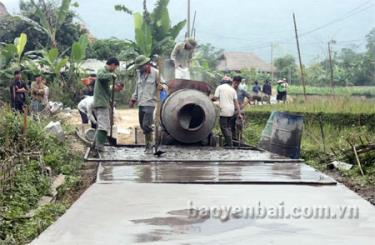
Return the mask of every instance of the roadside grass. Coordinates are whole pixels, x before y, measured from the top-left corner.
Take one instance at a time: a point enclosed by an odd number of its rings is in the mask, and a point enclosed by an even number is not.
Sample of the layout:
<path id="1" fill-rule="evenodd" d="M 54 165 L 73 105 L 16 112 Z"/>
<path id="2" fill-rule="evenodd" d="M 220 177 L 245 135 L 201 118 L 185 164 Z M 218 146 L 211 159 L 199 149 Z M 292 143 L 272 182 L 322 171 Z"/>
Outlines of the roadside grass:
<path id="1" fill-rule="evenodd" d="M 55 202 L 41 207 L 37 209 L 40 198 L 51 194 L 51 186 L 53 178 L 60 174 L 66 175 L 66 183 L 58 189 L 59 196 L 61 191 L 66 192 L 75 188 L 80 185 L 80 179 L 79 172 L 82 162 L 79 155 L 70 148 L 70 142 L 66 141 L 62 143 L 49 135 L 43 129 L 48 121 L 37 122 L 32 120 L 28 120 L 28 127 L 26 133 L 23 132 L 23 117 L 14 114 L 9 108 L 3 107 L 0 111 L 0 196 L 0 244 L 27 244 L 32 240 L 51 224 L 69 207 L 70 203 L 58 200 Z M 35 214 L 30 216 L 29 211 L 36 209 Z"/>

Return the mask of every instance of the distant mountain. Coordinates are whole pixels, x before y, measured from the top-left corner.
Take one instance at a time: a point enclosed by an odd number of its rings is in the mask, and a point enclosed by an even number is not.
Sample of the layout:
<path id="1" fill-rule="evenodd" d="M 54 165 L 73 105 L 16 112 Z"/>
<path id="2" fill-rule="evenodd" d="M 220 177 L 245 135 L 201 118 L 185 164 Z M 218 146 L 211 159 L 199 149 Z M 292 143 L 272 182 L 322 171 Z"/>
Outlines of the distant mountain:
<path id="1" fill-rule="evenodd" d="M 9 14 L 5 6 L 1 1 L 0 4 L 0 18 L 4 16 L 9 15 Z"/>

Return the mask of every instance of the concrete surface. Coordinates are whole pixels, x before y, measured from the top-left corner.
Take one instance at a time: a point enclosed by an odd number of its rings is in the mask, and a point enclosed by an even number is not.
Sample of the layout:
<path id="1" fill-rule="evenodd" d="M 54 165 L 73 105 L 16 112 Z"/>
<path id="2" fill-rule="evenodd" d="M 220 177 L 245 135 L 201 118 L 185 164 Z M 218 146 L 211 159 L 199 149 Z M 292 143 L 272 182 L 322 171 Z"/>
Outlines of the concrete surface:
<path id="1" fill-rule="evenodd" d="M 126 164 L 105 162 L 101 164 L 99 168 L 97 180 L 98 183 L 127 182 L 132 183 L 177 183 L 194 184 L 198 183 L 213 184 L 314 184 L 336 184 L 336 181 L 305 164 L 301 163 L 287 163 L 289 162 L 275 163 L 238 162 L 232 163 L 227 162 L 223 163 L 209 162 L 203 163 L 191 162 L 175 163 L 177 162 L 163 163 L 133 164 Z"/>
<path id="2" fill-rule="evenodd" d="M 196 185 L 162 184 L 120 183 L 116 184 L 94 184 L 83 195 L 57 222 L 50 227 L 37 239 L 30 244 L 35 245 L 84 245 L 153 244 L 271 244 L 302 245 L 306 244 L 351 245 L 356 244 L 367 245 L 374 244 L 375 234 L 375 208 L 356 194 L 342 185 L 332 186 L 305 186 L 283 185 L 279 186 L 271 185 Z M 300 219 L 284 218 L 276 219 L 271 217 L 260 219 L 233 217 L 225 221 L 205 215 L 200 217 L 187 217 L 188 212 L 206 207 L 219 207 L 224 205 L 229 207 L 246 206 L 257 206 L 258 202 L 269 208 L 284 202 L 285 211 L 297 207 L 301 208 L 317 206 L 328 206 L 335 210 L 339 207 L 358 207 L 359 215 L 358 219 L 352 217 L 344 219 L 335 218 L 327 219 Z"/>
<path id="3" fill-rule="evenodd" d="M 162 146 L 159 150 L 166 152 L 160 157 L 144 153 L 144 147 L 122 147 L 118 148 L 112 147 L 105 147 L 105 151 L 101 155 L 101 159 L 99 160 L 127 163 L 152 162 L 202 162 L 206 161 L 215 162 L 231 161 L 232 162 L 255 161 L 259 162 L 270 161 L 299 161 L 297 160 L 290 160 L 275 154 L 265 151 L 246 149 L 227 149 L 216 147 L 208 147 L 174 146 Z M 98 159 L 89 159 L 89 161 L 98 161 Z"/>
<path id="4" fill-rule="evenodd" d="M 204 244 L 255 244 L 259 245 L 268 244 L 303 245 L 307 244 L 348 245 L 372 245 L 375 239 L 375 207 L 345 187 L 300 161 L 281 159 L 269 153 L 251 150 L 226 150 L 210 148 L 198 148 L 174 147 L 164 148 L 167 152 L 162 158 L 165 162 L 155 163 L 160 159 L 154 156 L 145 155 L 142 148 L 108 148 L 98 172 L 98 179 L 62 217 L 30 244 L 35 245 L 78 245 L 179 244 L 183 245 Z"/>

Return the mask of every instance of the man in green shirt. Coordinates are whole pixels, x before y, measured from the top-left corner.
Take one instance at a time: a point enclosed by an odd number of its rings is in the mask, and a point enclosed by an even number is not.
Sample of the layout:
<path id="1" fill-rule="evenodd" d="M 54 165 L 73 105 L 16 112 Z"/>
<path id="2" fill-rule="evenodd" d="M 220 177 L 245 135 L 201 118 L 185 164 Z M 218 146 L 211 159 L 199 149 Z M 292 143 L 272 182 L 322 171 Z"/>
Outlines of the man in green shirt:
<path id="1" fill-rule="evenodd" d="M 113 81 L 117 79 L 115 71 L 119 66 L 119 61 L 115 58 L 110 58 L 106 63 L 106 67 L 98 71 L 97 78 L 94 89 L 94 111 L 97 118 L 97 129 L 95 134 L 94 145 L 95 150 L 100 151 L 104 150 L 104 144 L 111 126 L 110 123 L 110 115 L 111 85 Z M 115 86 L 115 91 L 120 92 L 123 88 L 123 84 L 117 82 Z"/>
<path id="2" fill-rule="evenodd" d="M 278 104 L 280 102 L 286 103 L 287 101 L 287 94 L 288 84 L 286 79 L 285 78 L 282 80 L 280 80 L 276 83 L 278 83 L 277 90 L 277 100 Z"/>

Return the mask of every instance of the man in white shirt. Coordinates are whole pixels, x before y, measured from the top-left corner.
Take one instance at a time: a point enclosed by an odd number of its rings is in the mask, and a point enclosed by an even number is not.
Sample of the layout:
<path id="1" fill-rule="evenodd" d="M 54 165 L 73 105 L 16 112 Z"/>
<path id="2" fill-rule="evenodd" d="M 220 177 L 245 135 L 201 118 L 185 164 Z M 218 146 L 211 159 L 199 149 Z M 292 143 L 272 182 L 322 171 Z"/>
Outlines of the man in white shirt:
<path id="1" fill-rule="evenodd" d="M 231 121 L 236 112 L 239 119 L 244 119 L 240 112 L 240 109 L 237 96 L 237 92 L 235 90 L 232 86 L 232 80 L 228 77 L 224 77 L 221 85 L 217 87 L 214 97 L 211 99 L 214 101 L 219 101 L 220 113 L 220 127 L 223 135 L 225 139 L 225 146 L 229 147 L 233 147 L 232 135 L 231 126 Z"/>
<path id="2" fill-rule="evenodd" d="M 88 96 L 79 102 L 78 107 L 79 112 L 81 116 L 82 124 L 88 124 L 90 119 L 92 129 L 97 127 L 97 122 L 96 117 L 93 111 L 94 101 L 94 97 L 92 96 Z"/>
<path id="3" fill-rule="evenodd" d="M 174 63 L 175 67 L 175 78 L 178 79 L 184 79 L 189 80 L 191 79 L 190 74 L 190 68 L 193 56 L 194 51 L 197 46 L 197 41 L 192 38 L 188 38 L 184 41 L 186 42 L 178 43 L 177 43 L 173 50 L 171 54 L 171 59 Z"/>

